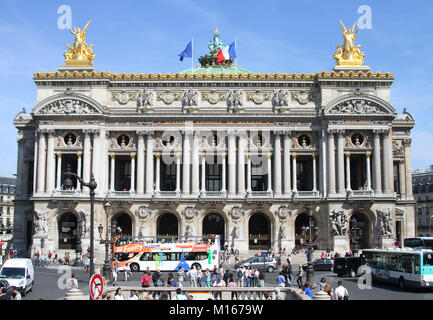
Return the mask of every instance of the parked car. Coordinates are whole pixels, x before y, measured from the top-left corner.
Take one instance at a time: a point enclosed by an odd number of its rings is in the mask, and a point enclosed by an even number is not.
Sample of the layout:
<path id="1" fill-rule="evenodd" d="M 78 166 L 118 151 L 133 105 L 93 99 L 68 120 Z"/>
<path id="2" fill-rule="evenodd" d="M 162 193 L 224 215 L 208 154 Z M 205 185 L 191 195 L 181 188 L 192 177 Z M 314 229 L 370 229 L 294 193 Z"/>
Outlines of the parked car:
<path id="1" fill-rule="evenodd" d="M 333 261 L 330 259 L 316 259 L 316 260 L 312 262 L 313 267 L 315 271 L 332 271 L 333 269 Z M 304 264 L 303 266 L 303 270 L 306 271 L 308 264 Z"/>
<path id="2" fill-rule="evenodd" d="M 258 269 L 259 270 L 265 270 L 268 272 L 272 272 L 278 269 L 279 263 L 276 259 L 268 256 L 268 257 L 261 256 L 259 257 L 252 257 L 245 260 L 235 265 L 235 268 L 238 268 L 239 265 L 243 265 L 245 267 L 253 266 L 253 267 Z"/>
<path id="3" fill-rule="evenodd" d="M 31 259 L 23 258 L 14 258 L 12 259 L 6 260 L 1 269 L 0 274 L 0 279 L 5 280 L 12 286 L 18 288 L 23 297 L 27 292 L 32 290 L 34 283 L 34 270 L 33 265 Z"/>
<path id="4" fill-rule="evenodd" d="M 8 281 L 4 280 L 0 280 L 0 300 L 11 300 L 13 291 L 13 287 L 9 285 Z"/>
<path id="5" fill-rule="evenodd" d="M 358 274 L 358 270 L 361 265 L 365 264 L 364 258 L 362 256 L 360 257 L 345 257 L 335 258 L 334 263 L 333 272 L 337 274 L 340 278 L 341 277 L 345 275 L 348 275 L 353 278 Z"/>

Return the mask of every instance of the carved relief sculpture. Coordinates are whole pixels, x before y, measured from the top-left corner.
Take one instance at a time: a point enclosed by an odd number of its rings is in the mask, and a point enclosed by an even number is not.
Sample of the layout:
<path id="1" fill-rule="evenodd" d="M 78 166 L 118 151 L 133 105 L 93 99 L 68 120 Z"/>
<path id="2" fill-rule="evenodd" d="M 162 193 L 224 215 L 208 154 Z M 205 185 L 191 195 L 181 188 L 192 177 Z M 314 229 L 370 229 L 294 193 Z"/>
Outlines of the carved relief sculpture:
<path id="1" fill-rule="evenodd" d="M 391 211 L 390 207 L 382 210 L 378 209 L 377 211 L 379 223 L 380 228 L 382 237 L 385 238 L 391 238 L 392 236 L 392 226 L 391 228 L 392 222 Z"/>
<path id="2" fill-rule="evenodd" d="M 237 112 L 241 111 L 244 104 L 244 95 L 242 91 L 236 89 L 229 92 L 227 100 L 228 111 L 231 113 L 233 112 Z"/>
<path id="3" fill-rule="evenodd" d="M 152 108 L 153 106 L 153 92 L 145 89 L 140 92 L 137 99 L 137 110 L 140 112 L 144 112 Z"/>
<path id="4" fill-rule="evenodd" d="M 334 236 L 346 236 L 347 234 L 348 224 L 348 220 L 346 215 L 343 209 L 338 210 L 336 209 L 332 211 L 331 211 L 329 215 L 330 225 L 331 227 L 331 231 Z"/>

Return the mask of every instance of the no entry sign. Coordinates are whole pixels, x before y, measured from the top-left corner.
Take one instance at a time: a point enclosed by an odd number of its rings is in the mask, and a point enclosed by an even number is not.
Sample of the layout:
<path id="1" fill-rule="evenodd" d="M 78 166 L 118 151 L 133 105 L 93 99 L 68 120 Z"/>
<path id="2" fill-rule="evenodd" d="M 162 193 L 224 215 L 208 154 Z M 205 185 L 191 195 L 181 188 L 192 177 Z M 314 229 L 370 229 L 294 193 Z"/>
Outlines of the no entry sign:
<path id="1" fill-rule="evenodd" d="M 97 274 L 94 274 L 91 278 L 89 282 L 90 296 L 91 294 L 92 300 L 102 300 L 103 284 L 102 278 L 101 275 Z"/>

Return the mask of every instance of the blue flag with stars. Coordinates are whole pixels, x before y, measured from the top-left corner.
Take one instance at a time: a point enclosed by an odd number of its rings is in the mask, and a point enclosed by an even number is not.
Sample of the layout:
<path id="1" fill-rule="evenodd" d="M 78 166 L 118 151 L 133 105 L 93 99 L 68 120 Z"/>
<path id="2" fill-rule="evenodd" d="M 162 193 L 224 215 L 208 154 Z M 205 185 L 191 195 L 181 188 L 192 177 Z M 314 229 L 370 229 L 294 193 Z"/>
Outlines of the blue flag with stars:
<path id="1" fill-rule="evenodd" d="M 192 58 L 192 41 L 190 41 L 186 47 L 184 51 L 181 52 L 178 56 L 180 57 L 180 61 L 183 61 L 184 57 L 188 57 Z"/>

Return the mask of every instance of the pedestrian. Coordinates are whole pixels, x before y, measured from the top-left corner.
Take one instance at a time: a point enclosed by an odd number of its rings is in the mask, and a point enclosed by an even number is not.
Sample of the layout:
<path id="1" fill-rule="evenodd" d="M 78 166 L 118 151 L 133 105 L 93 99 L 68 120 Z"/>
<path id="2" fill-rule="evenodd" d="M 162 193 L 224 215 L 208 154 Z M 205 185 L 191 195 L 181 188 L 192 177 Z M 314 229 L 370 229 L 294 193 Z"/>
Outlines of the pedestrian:
<path id="1" fill-rule="evenodd" d="M 56 252 L 54 256 L 53 262 L 57 263 L 58 261 L 58 255 Z"/>
<path id="2" fill-rule="evenodd" d="M 113 264 L 113 269 L 112 273 L 113 277 L 113 283 L 114 285 L 117 281 L 118 273 L 118 264 L 119 262 L 116 258 Z"/>
<path id="3" fill-rule="evenodd" d="M 155 287 L 158 287 L 158 281 L 160 281 L 161 277 L 161 273 L 159 269 L 157 269 L 152 275 L 152 281 Z"/>
<path id="4" fill-rule="evenodd" d="M 247 266 L 246 268 L 245 275 L 246 283 L 246 287 L 250 287 L 251 285 L 250 286 L 251 278 L 251 271 L 250 267 Z"/>
<path id="5" fill-rule="evenodd" d="M 326 278 L 322 277 L 320 281 L 321 282 L 316 283 L 318 284 L 318 287 L 319 291 L 323 291 L 324 288 L 326 284 Z"/>
<path id="6" fill-rule="evenodd" d="M 173 273 L 170 272 L 168 275 L 167 280 L 167 286 L 170 287 L 176 287 L 177 285 L 174 278 Z"/>
<path id="7" fill-rule="evenodd" d="M 236 270 L 237 274 L 237 282 L 239 287 L 242 287 L 242 282 L 243 276 L 244 274 L 242 268 L 244 267 L 241 265 L 240 264 Z"/>
<path id="8" fill-rule="evenodd" d="M 271 293 L 268 291 L 267 290 L 264 294 L 264 300 L 272 300 Z"/>
<path id="9" fill-rule="evenodd" d="M 297 283 L 300 289 L 303 285 L 302 279 L 303 277 L 303 272 L 302 265 L 300 265 L 297 273 Z"/>
<path id="10" fill-rule="evenodd" d="M 176 288 L 176 294 L 175 298 L 174 296 L 172 300 L 187 300 L 187 298 L 183 293 L 182 295 L 182 291 L 179 287 L 177 290 Z"/>
<path id="11" fill-rule="evenodd" d="M 293 277 L 293 267 L 291 264 L 288 268 L 288 272 L 286 285 L 287 287 L 291 287 L 291 285 Z"/>
<path id="12" fill-rule="evenodd" d="M 129 300 L 138 300 L 138 296 L 135 294 L 135 290 L 131 290 L 130 295 L 128 299 Z"/>
<path id="13" fill-rule="evenodd" d="M 215 287 L 226 287 L 226 284 L 224 280 L 223 281 L 223 277 L 219 276 L 218 280 L 215 282 L 214 282 L 212 286 Z M 215 291 L 214 294 L 214 298 L 217 299 L 221 299 L 222 295 L 222 292 Z"/>
<path id="14" fill-rule="evenodd" d="M 310 286 L 309 281 L 306 281 L 304 285 L 302 287 L 301 291 L 298 293 L 303 293 L 307 295 L 311 298 L 313 298 L 313 296 Z"/>
<path id="15" fill-rule="evenodd" d="M 78 289 L 78 282 L 76 278 L 75 279 L 75 274 L 72 274 L 70 279 L 67 282 L 67 286 L 68 290 L 73 289 Z"/>
<path id="16" fill-rule="evenodd" d="M 227 285 L 227 287 L 234 288 L 238 287 L 238 285 L 235 280 L 233 276 L 229 278 Z M 233 290 L 231 296 L 232 296 L 232 300 L 236 299 L 237 297 L 237 292 L 233 292 Z"/>
<path id="17" fill-rule="evenodd" d="M 84 267 L 85 271 L 88 271 L 89 270 L 90 262 L 90 258 L 87 258 L 85 262 L 85 266 Z"/>
<path id="18" fill-rule="evenodd" d="M 115 293 L 114 300 L 125 300 L 125 298 L 120 287 L 118 288 L 117 288 Z"/>
<path id="19" fill-rule="evenodd" d="M 343 283 L 340 279 L 337 284 L 338 285 L 336 289 L 334 291 L 334 296 L 336 300 L 349 300 L 349 294 L 347 290 L 343 285 Z"/>
<path id="20" fill-rule="evenodd" d="M 19 288 L 14 287 L 13 290 L 11 300 L 22 300 L 22 297 L 18 289 Z"/>
<path id="21" fill-rule="evenodd" d="M 123 271 L 124 271 L 125 282 L 129 281 L 128 280 L 128 276 L 132 276 L 131 270 L 129 265 L 126 261 L 125 266 Z"/>
<path id="22" fill-rule="evenodd" d="M 159 299 L 160 300 L 170 300 L 167 298 L 169 298 L 167 293 L 163 293 Z"/>
<path id="23" fill-rule="evenodd" d="M 291 265 L 291 259 L 289 254 L 287 257 L 287 261 L 289 268 Z"/>
<path id="24" fill-rule="evenodd" d="M 183 282 L 185 278 L 185 274 L 183 268 L 181 267 L 180 266 L 177 272 L 178 280 L 178 285 L 179 287 L 183 287 Z"/>
<path id="25" fill-rule="evenodd" d="M 152 280 L 150 275 L 149 272 L 150 271 L 145 271 L 141 279 L 142 287 L 150 287 L 151 281 Z"/>
<path id="26" fill-rule="evenodd" d="M 205 283 L 206 287 L 210 287 L 211 281 L 211 273 L 208 268 L 205 271 Z"/>
<path id="27" fill-rule="evenodd" d="M 260 288 L 261 287 L 265 287 L 265 274 L 264 270 L 263 272 L 256 271 L 259 272 L 258 279 Z"/>
<path id="28" fill-rule="evenodd" d="M 214 270 L 211 277 L 211 282 L 213 283 L 217 281 L 218 281 L 218 279 L 220 275 L 217 269 L 218 268 L 214 268 Z"/>
<path id="29" fill-rule="evenodd" d="M 225 282 L 227 284 L 230 277 L 233 276 L 230 272 L 229 268 L 228 270 L 227 268 L 223 276 L 224 283 Z"/>
<path id="30" fill-rule="evenodd" d="M 200 267 L 201 266 L 196 266 L 197 279 L 197 283 L 198 287 L 202 287 L 202 283 L 201 283 L 203 275 L 202 271 Z"/>
<path id="31" fill-rule="evenodd" d="M 197 272 L 195 268 L 196 267 L 192 267 L 187 273 L 188 276 L 190 281 L 190 286 L 193 287 L 197 287 Z"/>
<path id="32" fill-rule="evenodd" d="M 280 271 L 279 276 L 277 278 L 277 286 L 280 287 L 285 287 L 286 285 L 286 280 L 284 276 L 282 271 Z"/>
<path id="33" fill-rule="evenodd" d="M 330 284 L 328 282 L 323 289 L 323 291 L 327 293 L 331 298 L 332 299 L 334 299 L 334 296 L 332 288 Z"/>

